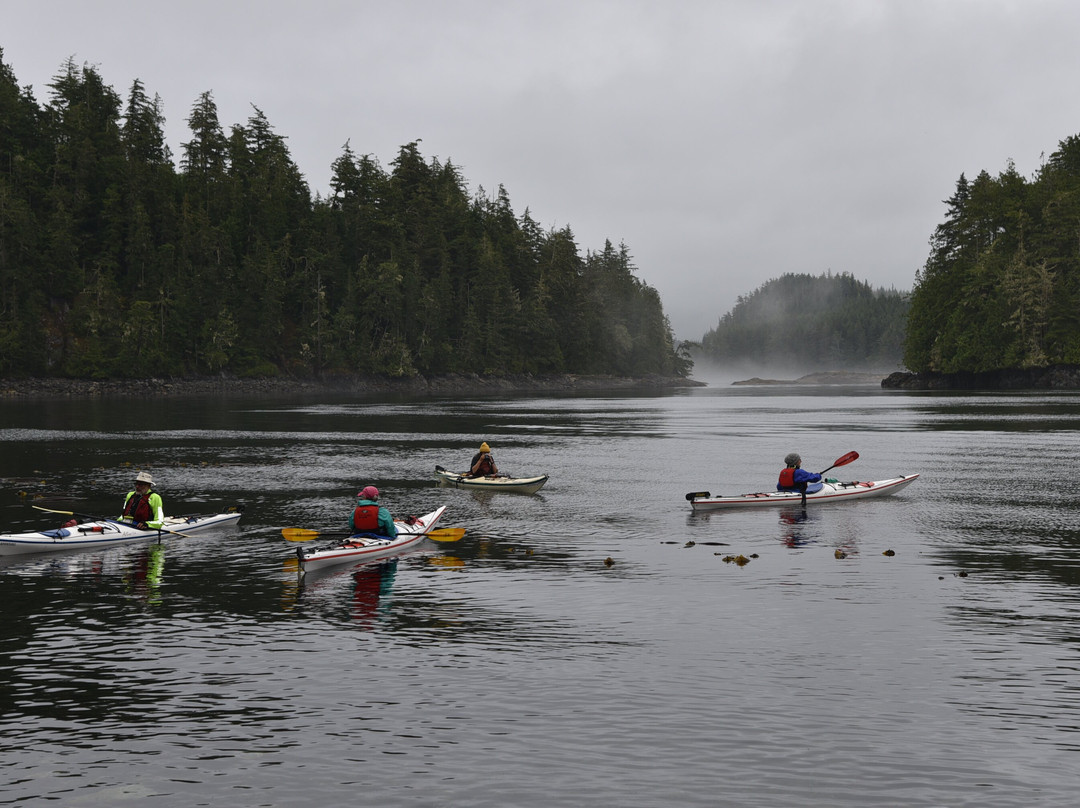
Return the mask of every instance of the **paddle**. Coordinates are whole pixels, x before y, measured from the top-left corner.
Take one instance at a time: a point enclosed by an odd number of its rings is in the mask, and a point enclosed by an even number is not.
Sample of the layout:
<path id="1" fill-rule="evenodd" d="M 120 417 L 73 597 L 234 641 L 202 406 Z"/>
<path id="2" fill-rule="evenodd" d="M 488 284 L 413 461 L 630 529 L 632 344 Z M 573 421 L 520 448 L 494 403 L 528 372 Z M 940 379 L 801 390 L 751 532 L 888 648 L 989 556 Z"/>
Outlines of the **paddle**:
<path id="1" fill-rule="evenodd" d="M 280 531 L 287 541 L 300 542 L 310 541 L 320 536 L 332 538 L 346 538 L 356 534 L 346 533 L 324 533 L 319 530 L 295 528 L 285 528 Z M 462 528 L 445 528 L 430 531 L 423 536 L 438 542 L 455 542 L 464 537 L 466 530 Z"/>
<path id="2" fill-rule="evenodd" d="M 858 459 L 859 455 L 857 451 L 850 451 L 835 461 L 834 464 L 819 473 L 823 475 L 828 471 L 834 468 L 848 464 Z"/>
<path id="3" fill-rule="evenodd" d="M 834 468 L 848 464 L 859 458 L 858 451 L 851 451 L 838 458 L 831 466 L 819 473 L 823 476 L 828 471 Z M 685 500 L 690 501 L 700 498 L 709 498 L 712 494 L 706 490 L 699 492 L 690 492 L 685 495 Z M 805 490 L 803 492 L 802 504 L 805 506 Z"/>
<path id="4" fill-rule="evenodd" d="M 96 521 L 103 521 L 118 522 L 119 520 L 74 512 L 61 510 L 50 509 L 34 505 L 33 508 L 47 512 L 72 516 L 76 516 Z M 158 528 L 147 528 L 148 531 L 155 531 L 168 533 L 186 538 L 191 538 L 190 535 L 177 531 L 160 527 Z"/>

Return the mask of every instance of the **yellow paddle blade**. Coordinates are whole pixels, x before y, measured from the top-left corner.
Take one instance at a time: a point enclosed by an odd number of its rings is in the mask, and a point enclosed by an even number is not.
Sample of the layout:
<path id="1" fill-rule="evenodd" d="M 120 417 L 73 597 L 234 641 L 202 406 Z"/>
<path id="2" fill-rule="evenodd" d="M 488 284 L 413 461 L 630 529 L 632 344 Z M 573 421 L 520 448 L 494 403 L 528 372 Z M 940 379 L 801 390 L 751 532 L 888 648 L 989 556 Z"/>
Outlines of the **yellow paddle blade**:
<path id="1" fill-rule="evenodd" d="M 308 541 L 319 536 L 320 532 L 316 530 L 295 528 L 284 528 L 281 532 L 286 540 L 297 542 Z"/>
<path id="2" fill-rule="evenodd" d="M 460 540 L 465 534 L 465 528 L 434 529 L 425 536 L 435 541 L 452 542 Z M 290 541 L 297 542 L 309 541 L 321 535 L 320 531 L 311 529 L 291 528 L 285 528 L 281 531 L 284 538 Z"/>
<path id="3" fill-rule="evenodd" d="M 457 541 L 464 537 L 466 530 L 463 528 L 447 528 L 443 529 L 435 529 L 426 534 L 427 538 L 441 542 L 452 542 Z"/>
<path id="4" fill-rule="evenodd" d="M 30 507 L 40 510 L 51 513 L 62 514 L 72 516 L 76 515 L 73 512 L 64 510 L 58 510 L 42 507 L 35 505 L 33 505 Z"/>

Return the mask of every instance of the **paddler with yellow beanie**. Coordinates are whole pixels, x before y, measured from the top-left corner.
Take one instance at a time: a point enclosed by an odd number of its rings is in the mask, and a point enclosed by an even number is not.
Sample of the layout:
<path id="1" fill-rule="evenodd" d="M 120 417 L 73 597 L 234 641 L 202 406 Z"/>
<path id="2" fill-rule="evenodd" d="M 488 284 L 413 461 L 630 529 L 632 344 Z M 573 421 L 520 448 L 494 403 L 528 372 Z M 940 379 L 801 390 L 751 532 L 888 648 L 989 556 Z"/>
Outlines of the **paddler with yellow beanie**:
<path id="1" fill-rule="evenodd" d="M 499 473 L 489 447 L 486 441 L 481 444 L 478 452 L 472 459 L 469 473 L 464 476 L 473 477 L 491 476 Z"/>

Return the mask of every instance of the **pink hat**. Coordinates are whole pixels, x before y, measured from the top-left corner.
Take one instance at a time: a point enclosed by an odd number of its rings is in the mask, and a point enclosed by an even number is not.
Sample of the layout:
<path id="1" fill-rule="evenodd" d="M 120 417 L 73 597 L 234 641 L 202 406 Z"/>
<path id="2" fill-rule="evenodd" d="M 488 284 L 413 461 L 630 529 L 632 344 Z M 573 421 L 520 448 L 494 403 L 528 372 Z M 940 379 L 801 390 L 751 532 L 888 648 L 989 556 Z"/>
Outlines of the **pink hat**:
<path id="1" fill-rule="evenodd" d="M 377 488 L 369 485 L 363 488 L 357 495 L 359 498 L 371 500 L 377 500 L 379 496 L 379 492 Z"/>

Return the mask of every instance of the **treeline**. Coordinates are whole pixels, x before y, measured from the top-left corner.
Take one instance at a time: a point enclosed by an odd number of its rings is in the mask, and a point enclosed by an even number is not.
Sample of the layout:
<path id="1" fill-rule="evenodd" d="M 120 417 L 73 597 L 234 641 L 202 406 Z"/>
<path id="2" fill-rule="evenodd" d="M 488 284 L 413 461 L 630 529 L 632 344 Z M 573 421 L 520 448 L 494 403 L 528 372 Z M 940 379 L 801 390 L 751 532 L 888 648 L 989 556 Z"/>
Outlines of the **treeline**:
<path id="1" fill-rule="evenodd" d="M 915 278 L 903 361 L 911 371 L 949 373 L 1038 368 L 1061 364 L 1080 365 L 1080 136 L 1064 139 L 1030 182 L 1019 175 L 1011 161 L 997 178 L 983 171 L 970 183 L 962 173 L 948 205 L 945 221 L 935 229 L 927 262 Z"/>
<path id="2" fill-rule="evenodd" d="M 908 303 L 904 294 L 891 290 L 875 289 L 847 273 L 837 274 L 826 273 L 817 277 L 806 274 L 786 274 L 769 281 L 747 296 L 740 296 L 732 310 L 721 317 L 717 327 L 702 338 L 702 355 L 715 363 L 751 363 L 812 369 L 835 368 L 875 370 L 896 367 L 900 361 Z"/>
<path id="3" fill-rule="evenodd" d="M 187 119 L 191 139 L 183 143 L 177 166 L 164 139 L 162 102 L 136 80 L 123 100 L 91 66 L 66 63 L 48 86 L 52 98 L 40 105 L 29 88 L 20 88 L 0 49 L 0 374 L 8 376 L 139 377 L 227 372 L 240 376 L 357 374 L 410 375 L 415 373 L 689 375 L 687 353 L 676 347 L 657 292 L 638 279 L 626 245 L 582 254 L 569 227 L 544 231 L 526 212 L 517 217 L 502 186 L 492 199 L 482 189 L 471 195 L 457 166 L 421 156 L 416 142 L 401 147 L 389 170 L 346 145 L 333 164 L 329 197 L 313 197 L 285 142 L 257 107 L 246 123 L 223 130 L 210 92 L 198 96 Z"/>

